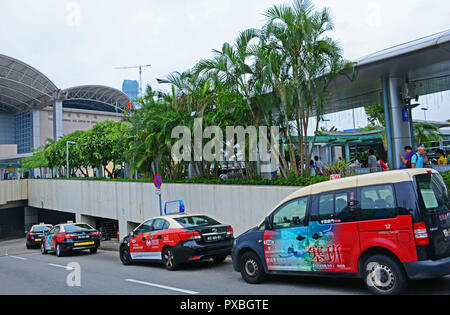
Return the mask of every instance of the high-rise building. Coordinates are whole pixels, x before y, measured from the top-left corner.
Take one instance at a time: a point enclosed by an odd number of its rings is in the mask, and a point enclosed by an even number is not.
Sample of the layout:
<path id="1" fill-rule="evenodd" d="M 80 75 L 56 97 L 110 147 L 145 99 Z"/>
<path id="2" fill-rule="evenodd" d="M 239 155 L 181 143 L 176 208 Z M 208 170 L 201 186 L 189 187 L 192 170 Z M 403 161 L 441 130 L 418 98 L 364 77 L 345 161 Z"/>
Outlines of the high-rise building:
<path id="1" fill-rule="evenodd" d="M 124 80 L 122 87 L 122 91 L 132 100 L 134 100 L 138 98 L 139 94 L 139 85 L 138 81 L 134 80 Z"/>

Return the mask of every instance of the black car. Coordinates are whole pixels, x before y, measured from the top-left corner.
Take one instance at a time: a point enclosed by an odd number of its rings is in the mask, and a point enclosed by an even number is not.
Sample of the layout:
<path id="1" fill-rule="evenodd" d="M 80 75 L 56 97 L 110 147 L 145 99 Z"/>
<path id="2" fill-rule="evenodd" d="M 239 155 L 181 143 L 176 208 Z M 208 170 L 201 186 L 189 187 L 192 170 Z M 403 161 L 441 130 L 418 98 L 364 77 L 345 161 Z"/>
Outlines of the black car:
<path id="1" fill-rule="evenodd" d="M 32 226 L 29 232 L 26 232 L 27 236 L 26 237 L 26 245 L 27 249 L 33 248 L 36 247 L 40 247 L 41 242 L 44 237 L 45 233 L 49 231 L 53 226 L 49 224 L 45 224 L 41 224 Z"/>

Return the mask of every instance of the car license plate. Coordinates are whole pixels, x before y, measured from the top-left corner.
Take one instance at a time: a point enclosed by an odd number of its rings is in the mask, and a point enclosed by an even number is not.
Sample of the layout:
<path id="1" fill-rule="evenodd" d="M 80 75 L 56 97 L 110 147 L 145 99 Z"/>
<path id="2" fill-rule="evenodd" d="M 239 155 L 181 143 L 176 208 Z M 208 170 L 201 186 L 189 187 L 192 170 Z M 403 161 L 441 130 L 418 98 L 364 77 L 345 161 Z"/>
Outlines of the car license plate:
<path id="1" fill-rule="evenodd" d="M 74 244 L 74 246 L 84 246 L 89 245 L 93 245 L 96 243 L 93 241 L 91 242 L 77 243 Z"/>
<path id="2" fill-rule="evenodd" d="M 450 229 L 443 229 L 443 231 L 445 238 L 446 238 L 450 237 Z"/>
<path id="3" fill-rule="evenodd" d="M 35 239 L 36 242 L 42 241 L 42 239 Z"/>
<path id="4" fill-rule="evenodd" d="M 222 240 L 223 238 L 223 236 L 221 235 L 212 235 L 214 236 L 209 236 L 205 239 L 208 241 L 213 241 Z"/>

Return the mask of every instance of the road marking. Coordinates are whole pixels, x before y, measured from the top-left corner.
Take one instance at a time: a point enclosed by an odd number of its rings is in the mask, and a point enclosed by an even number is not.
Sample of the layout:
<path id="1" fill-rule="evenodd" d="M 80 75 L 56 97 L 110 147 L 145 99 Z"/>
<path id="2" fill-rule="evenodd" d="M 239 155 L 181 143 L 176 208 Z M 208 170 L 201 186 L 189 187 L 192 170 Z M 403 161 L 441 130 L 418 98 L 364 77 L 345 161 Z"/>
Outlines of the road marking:
<path id="1" fill-rule="evenodd" d="M 66 266 L 65 266 L 54 264 L 49 263 L 48 265 L 55 267 L 67 269 L 65 270 L 74 270 L 74 268 Z"/>
<path id="2" fill-rule="evenodd" d="M 156 284 L 142 281 L 130 279 L 125 279 L 125 281 L 135 283 L 144 285 L 149 286 L 165 289 L 188 294 L 195 295 L 200 293 L 198 292 L 188 290 L 171 287 L 163 285 Z"/>
<path id="3" fill-rule="evenodd" d="M 7 256 L 9 257 L 21 260 L 28 260 L 26 258 L 15 256 Z"/>

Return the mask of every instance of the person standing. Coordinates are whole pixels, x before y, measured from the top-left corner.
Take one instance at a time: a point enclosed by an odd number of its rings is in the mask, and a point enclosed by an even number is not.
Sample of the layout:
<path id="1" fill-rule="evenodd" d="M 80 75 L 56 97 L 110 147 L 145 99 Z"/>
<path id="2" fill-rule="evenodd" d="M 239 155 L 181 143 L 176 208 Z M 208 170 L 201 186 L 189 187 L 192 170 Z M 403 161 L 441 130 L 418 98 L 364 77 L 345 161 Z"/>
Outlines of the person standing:
<path id="1" fill-rule="evenodd" d="M 310 177 L 312 177 L 316 176 L 316 166 L 313 159 L 312 161 L 311 159 L 310 164 Z"/>
<path id="2" fill-rule="evenodd" d="M 324 175 L 324 165 L 322 161 L 320 161 L 318 156 L 315 156 L 314 159 L 315 160 L 316 172 L 317 175 L 322 176 Z"/>
<path id="3" fill-rule="evenodd" d="M 371 171 L 375 171 L 377 167 L 377 159 L 375 155 L 374 150 L 370 149 L 368 153 L 368 166 Z"/>
<path id="4" fill-rule="evenodd" d="M 439 157 L 438 161 L 438 165 L 447 165 L 448 161 L 446 156 L 443 150 L 439 149 L 437 152 L 437 153 Z"/>
<path id="5" fill-rule="evenodd" d="M 411 164 L 413 169 L 418 168 L 424 168 L 425 165 L 429 163 L 426 151 L 424 146 L 420 146 L 418 149 L 417 153 L 415 153 L 411 159 Z"/>
<path id="6" fill-rule="evenodd" d="M 401 156 L 400 157 L 403 163 L 403 165 L 401 168 L 401 169 L 410 168 L 412 167 L 411 162 L 411 160 L 414 154 L 414 152 L 411 146 L 406 146 L 405 149 L 405 153 L 406 153 L 405 157 Z"/>

